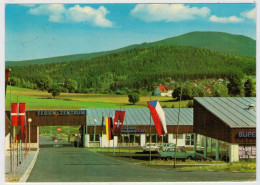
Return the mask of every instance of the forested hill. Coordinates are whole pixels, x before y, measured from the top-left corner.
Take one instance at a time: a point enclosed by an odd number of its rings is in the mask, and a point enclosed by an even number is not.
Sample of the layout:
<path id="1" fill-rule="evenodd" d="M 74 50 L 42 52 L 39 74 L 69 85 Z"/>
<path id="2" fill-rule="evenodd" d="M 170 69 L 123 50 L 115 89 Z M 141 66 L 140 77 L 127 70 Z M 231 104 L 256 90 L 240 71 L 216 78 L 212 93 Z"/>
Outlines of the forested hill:
<path id="1" fill-rule="evenodd" d="M 228 77 L 231 73 L 254 75 L 256 72 L 256 62 L 255 58 L 245 57 L 217 52 L 217 51 L 184 46 L 154 46 L 154 47 L 134 49 L 94 58 L 90 60 L 81 60 L 68 63 L 57 63 L 40 65 L 12 66 L 12 72 L 10 79 L 13 85 L 31 88 L 37 88 L 38 81 L 51 81 L 58 84 L 63 84 L 68 80 L 74 83 L 79 92 L 84 92 L 85 90 L 92 89 L 97 93 L 104 93 L 118 89 L 128 88 L 131 89 L 143 89 L 152 90 L 154 86 L 158 85 L 161 80 L 195 79 Z"/>
<path id="2" fill-rule="evenodd" d="M 186 34 L 175 37 L 173 37 L 158 41 L 149 43 L 145 43 L 132 45 L 125 47 L 119 49 L 101 52 L 97 52 L 85 54 L 81 54 L 64 56 L 47 58 L 41 59 L 21 61 L 6 61 L 6 66 L 13 66 L 33 64 L 58 63 L 56 62 L 69 62 L 79 60 L 88 60 L 99 56 L 103 56 L 108 54 L 120 52 L 136 48 L 143 48 L 160 45 L 170 45 L 191 46 L 201 48 L 214 50 L 222 52 L 227 53 L 243 56 L 256 57 L 256 41 L 248 37 L 240 35 L 235 35 L 227 33 L 219 32 L 192 32 Z"/>

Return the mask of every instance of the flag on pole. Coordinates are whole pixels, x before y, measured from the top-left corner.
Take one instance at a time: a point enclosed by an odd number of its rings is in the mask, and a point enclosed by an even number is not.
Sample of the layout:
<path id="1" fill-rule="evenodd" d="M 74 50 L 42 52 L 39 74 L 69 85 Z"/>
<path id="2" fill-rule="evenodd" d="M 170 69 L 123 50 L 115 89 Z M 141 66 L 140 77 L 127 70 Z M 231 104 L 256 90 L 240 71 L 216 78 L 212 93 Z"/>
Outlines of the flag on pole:
<path id="1" fill-rule="evenodd" d="M 8 80 L 10 69 L 6 68 L 8 69 L 5 69 L 5 93 L 6 95 L 7 83 L 8 85 Z"/>
<path id="2" fill-rule="evenodd" d="M 21 138 L 19 139 L 26 139 L 26 130 L 27 132 L 26 123 L 26 116 L 25 111 L 26 113 L 25 107 L 25 103 L 19 103 L 19 124 L 21 127 L 20 134 Z"/>
<path id="3" fill-rule="evenodd" d="M 102 116 L 101 129 L 102 135 L 103 137 L 103 133 L 104 121 L 104 116 Z"/>
<path id="4" fill-rule="evenodd" d="M 113 126 L 113 135 L 119 136 L 121 132 L 122 129 L 125 116 L 125 111 L 120 111 L 116 110 L 115 112 L 115 116 Z"/>
<path id="5" fill-rule="evenodd" d="M 13 139 L 14 137 L 16 141 L 17 139 L 16 137 L 20 131 L 21 127 L 18 122 L 19 118 L 18 114 L 19 104 L 17 103 L 11 103 L 11 116 L 12 126 L 14 127 L 15 131 L 13 133 Z"/>
<path id="6" fill-rule="evenodd" d="M 155 125 L 158 135 L 160 136 L 165 133 L 167 133 L 166 121 L 164 112 L 160 105 L 158 101 L 157 100 L 155 101 L 151 101 L 147 102 L 149 109 Z"/>
<path id="7" fill-rule="evenodd" d="M 18 111 L 17 113 L 18 109 L 17 111 L 18 106 L 17 108 L 17 103 L 11 103 L 11 114 L 12 126 L 18 126 Z"/>
<path id="8" fill-rule="evenodd" d="M 106 120 L 106 131 L 107 141 L 112 140 L 113 139 L 113 135 L 112 132 L 113 126 L 112 122 L 113 122 L 111 117 L 107 117 Z"/>

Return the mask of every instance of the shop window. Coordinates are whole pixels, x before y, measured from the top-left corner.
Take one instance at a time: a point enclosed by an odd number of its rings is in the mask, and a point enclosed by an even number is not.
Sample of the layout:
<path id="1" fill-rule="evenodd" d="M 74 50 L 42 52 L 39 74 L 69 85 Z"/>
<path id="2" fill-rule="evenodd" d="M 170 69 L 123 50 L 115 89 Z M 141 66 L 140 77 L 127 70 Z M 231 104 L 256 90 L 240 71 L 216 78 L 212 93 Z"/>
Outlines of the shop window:
<path id="1" fill-rule="evenodd" d="M 156 134 L 152 134 L 151 136 L 152 140 L 151 142 L 153 143 L 157 143 L 157 135 Z"/>
<path id="2" fill-rule="evenodd" d="M 149 143 L 150 141 L 150 134 L 146 134 L 146 143 Z"/>
<path id="3" fill-rule="evenodd" d="M 100 141 L 100 135 L 98 134 L 96 134 L 95 139 L 96 143 L 98 141 Z M 90 141 L 94 142 L 94 134 L 90 134 Z"/>
<path id="4" fill-rule="evenodd" d="M 186 134 L 185 137 L 185 145 L 194 145 L 194 134 Z"/>
<path id="5" fill-rule="evenodd" d="M 129 143 L 129 137 L 126 133 L 125 135 L 122 135 L 122 143 Z"/>
<path id="6" fill-rule="evenodd" d="M 219 160 L 228 161 L 229 161 L 229 143 L 223 141 L 219 141 L 218 143 L 219 149 Z"/>
<path id="7" fill-rule="evenodd" d="M 135 143 L 138 147 L 140 144 L 140 134 L 136 134 L 135 137 Z"/>
<path id="8" fill-rule="evenodd" d="M 239 148 L 239 158 L 242 159 L 255 159 L 256 157 L 256 146 L 244 146 L 240 145 Z"/>
<path id="9" fill-rule="evenodd" d="M 135 139 L 134 135 L 130 135 L 130 142 L 131 144 L 135 143 Z"/>

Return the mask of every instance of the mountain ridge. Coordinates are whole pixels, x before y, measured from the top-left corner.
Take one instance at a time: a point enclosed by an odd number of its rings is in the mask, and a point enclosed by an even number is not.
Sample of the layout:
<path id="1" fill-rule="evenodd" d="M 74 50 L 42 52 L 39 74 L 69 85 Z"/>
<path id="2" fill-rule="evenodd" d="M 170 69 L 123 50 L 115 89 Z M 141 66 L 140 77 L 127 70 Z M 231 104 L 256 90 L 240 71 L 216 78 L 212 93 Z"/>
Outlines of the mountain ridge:
<path id="1" fill-rule="evenodd" d="M 161 45 L 191 46 L 198 48 L 214 50 L 220 52 L 234 54 L 239 56 L 256 57 L 256 40 L 246 36 L 242 35 L 237 35 L 229 33 L 222 32 L 206 31 L 194 31 L 177 36 L 164 39 L 148 43 L 146 42 L 139 44 L 135 44 L 112 50 L 88 53 L 77 54 L 61 56 L 44 58 L 40 59 L 27 60 L 17 61 L 6 61 L 6 66 L 20 66 L 34 64 L 41 64 L 63 62 L 70 62 L 80 60 L 87 60 L 92 59 L 96 57 L 119 52 L 133 49 L 138 48 L 143 48 Z"/>

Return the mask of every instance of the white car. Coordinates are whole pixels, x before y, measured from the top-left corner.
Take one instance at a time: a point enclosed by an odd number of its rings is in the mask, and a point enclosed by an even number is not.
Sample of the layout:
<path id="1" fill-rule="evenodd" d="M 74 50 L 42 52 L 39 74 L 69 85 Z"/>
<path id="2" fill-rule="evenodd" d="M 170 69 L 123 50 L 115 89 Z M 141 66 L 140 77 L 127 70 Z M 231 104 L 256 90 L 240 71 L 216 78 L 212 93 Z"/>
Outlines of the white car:
<path id="1" fill-rule="evenodd" d="M 153 152 L 158 152 L 159 151 L 159 147 L 154 143 L 149 144 L 151 143 L 146 143 L 145 147 L 144 145 L 143 148 L 143 152 L 149 152 L 151 150 Z"/>

